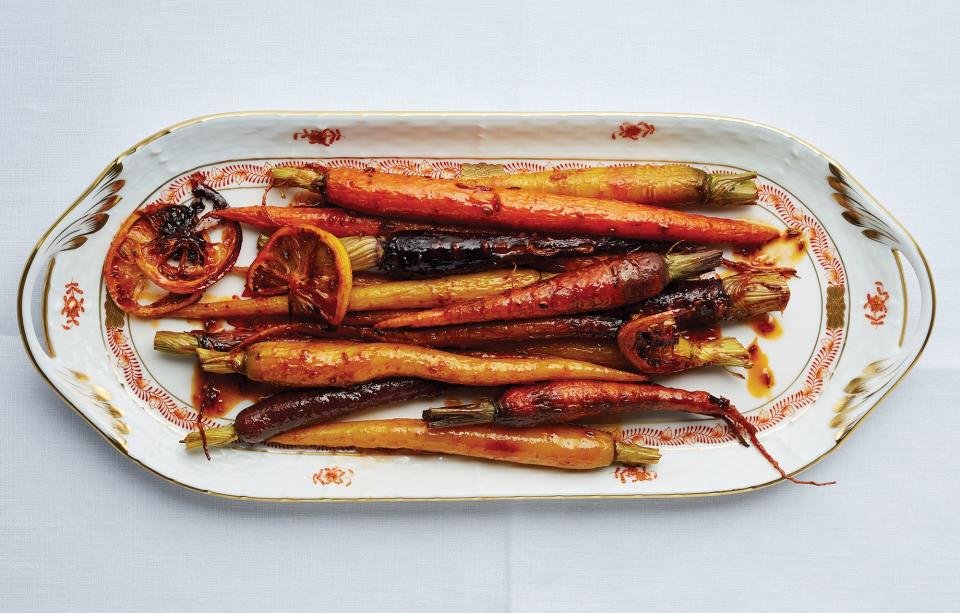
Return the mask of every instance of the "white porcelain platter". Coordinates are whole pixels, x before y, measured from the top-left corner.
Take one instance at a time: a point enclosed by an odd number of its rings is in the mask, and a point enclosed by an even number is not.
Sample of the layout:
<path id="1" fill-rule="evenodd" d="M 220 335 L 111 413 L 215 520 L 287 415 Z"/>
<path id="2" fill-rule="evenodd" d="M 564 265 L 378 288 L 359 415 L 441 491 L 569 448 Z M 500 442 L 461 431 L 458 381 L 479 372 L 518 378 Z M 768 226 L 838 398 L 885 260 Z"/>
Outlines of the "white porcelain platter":
<path id="1" fill-rule="evenodd" d="M 777 381 L 768 395 L 753 396 L 743 381 L 720 369 L 704 369 L 658 380 L 729 397 L 761 430 L 761 440 L 789 473 L 805 469 L 836 448 L 916 362 L 931 332 L 935 306 L 933 281 L 921 251 L 907 232 L 844 168 L 816 148 L 783 131 L 747 121 L 715 117 L 665 114 L 482 114 L 254 112 L 218 115 L 186 121 L 145 139 L 115 159 L 40 239 L 23 272 L 18 312 L 24 343 L 38 370 L 72 408 L 126 456 L 157 475 L 184 486 L 212 494 L 263 500 L 330 500 L 684 496 L 746 491 L 780 481 L 779 475 L 755 450 L 739 446 L 722 422 L 674 414 L 654 414 L 600 426 L 629 441 L 660 447 L 664 458 L 656 466 L 573 472 L 427 455 L 369 455 L 239 447 L 214 450 L 211 462 L 177 443 L 193 425 L 191 361 L 157 353 L 150 347 L 156 330 L 185 330 L 183 320 L 144 321 L 128 318 L 107 303 L 101 276 L 102 261 L 114 232 L 132 211 L 151 202 L 185 200 L 187 176 L 199 172 L 234 205 L 260 203 L 270 165 L 299 161 L 376 167 L 384 171 L 453 177 L 498 163 L 505 172 L 630 162 L 682 162 L 717 171 L 755 170 L 759 175 L 760 205 L 709 213 L 754 219 L 801 232 L 808 247 L 790 263 L 798 269 L 788 309 L 778 319 L 784 333 L 778 338 L 757 338 Z M 433 401 L 368 412 L 358 417 L 415 416 Z M 230 275 L 209 291 L 217 296 L 239 293 L 241 279 Z M 747 324 L 731 324 L 723 330 L 749 344 L 758 334 Z M 239 263 L 251 260 L 255 235 L 250 231 Z M 271 205 L 290 197 L 272 191 Z"/>

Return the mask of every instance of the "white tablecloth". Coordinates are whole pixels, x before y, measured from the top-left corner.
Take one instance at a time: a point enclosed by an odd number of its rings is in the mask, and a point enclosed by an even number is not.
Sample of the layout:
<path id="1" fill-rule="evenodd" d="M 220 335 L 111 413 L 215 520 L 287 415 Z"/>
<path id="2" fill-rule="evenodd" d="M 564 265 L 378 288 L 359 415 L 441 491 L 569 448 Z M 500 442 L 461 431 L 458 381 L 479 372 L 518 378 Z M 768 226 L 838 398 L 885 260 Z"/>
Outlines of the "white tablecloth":
<path id="1" fill-rule="evenodd" d="M 117 2 L 5 2 L 0 17 L 0 195 L 3 211 L 0 389 L 0 609 L 7 611 L 229 611 L 284 608 L 335 611 L 502 611 L 767 610 L 771 611 L 954 610 L 960 605 L 957 437 L 960 433 L 958 328 L 957 145 L 960 140 L 959 10 L 955 3 L 792 2 L 670 3 L 441 2 L 404 8 L 398 3 Z M 184 118 L 227 110 L 280 108 L 351 110 L 622 110 L 698 112 L 751 118 L 800 134 L 846 164 L 912 231 L 932 262 L 940 291 L 940 323 L 918 367 L 842 449 L 806 475 L 840 482 L 830 489 L 783 485 L 744 496 L 666 501 L 301 505 L 243 503 L 193 494 L 150 476 L 112 450 L 47 388 L 24 357 L 13 314 L 19 270 L 35 239 L 114 155 L 147 134 Z"/>

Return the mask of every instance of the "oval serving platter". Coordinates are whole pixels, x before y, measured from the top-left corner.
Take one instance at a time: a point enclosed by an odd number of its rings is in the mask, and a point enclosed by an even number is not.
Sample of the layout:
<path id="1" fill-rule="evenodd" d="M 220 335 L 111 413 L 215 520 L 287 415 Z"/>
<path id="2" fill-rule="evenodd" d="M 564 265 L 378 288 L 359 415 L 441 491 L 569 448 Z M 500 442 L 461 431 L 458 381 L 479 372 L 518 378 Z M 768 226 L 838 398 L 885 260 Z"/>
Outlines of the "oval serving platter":
<path id="1" fill-rule="evenodd" d="M 100 270 L 113 233 L 133 210 L 157 201 L 182 202 L 187 198 L 188 177 L 199 172 L 234 205 L 260 203 L 271 165 L 302 161 L 449 178 L 487 173 L 582 167 L 604 164 L 683 162 L 714 171 L 757 171 L 760 205 L 709 213 L 750 218 L 797 231 L 799 247 L 784 256 L 797 271 L 788 308 L 776 317 L 782 333 L 770 335 L 742 323 L 723 327 L 746 345 L 755 339 L 768 358 L 775 383 L 768 393 L 752 391 L 745 380 L 720 369 L 704 369 L 660 380 L 682 387 L 705 390 L 730 398 L 761 431 L 761 440 L 789 473 L 802 471 L 835 449 L 918 360 L 932 329 L 935 307 L 934 284 L 922 252 L 904 228 L 840 165 L 814 147 L 785 132 L 748 121 L 706 116 L 662 114 L 475 114 L 251 112 L 191 119 L 147 138 L 116 158 L 42 237 L 28 260 L 21 281 L 18 315 L 25 347 L 40 373 L 72 408 L 126 456 L 166 480 L 207 493 L 264 500 L 424 500 L 488 498 L 685 496 L 750 491 L 782 480 L 756 450 L 739 446 L 722 422 L 671 413 L 596 425 L 628 441 L 661 448 L 663 459 L 655 466 L 572 472 L 428 455 L 367 455 L 273 448 L 236 447 L 213 450 L 213 461 L 183 450 L 179 442 L 197 419 L 191 403 L 192 361 L 153 352 L 151 339 L 156 331 L 185 329 L 183 320 L 144 321 L 128 318 L 107 300 Z M 417 416 L 430 402 L 364 413 L 362 417 Z M 209 292 L 224 297 L 241 292 L 240 278 L 230 274 Z M 255 235 L 248 230 L 240 264 L 253 258 Z M 205 418 L 208 426 L 226 422 L 243 404 L 223 418 Z M 291 196 L 272 191 L 270 204 L 281 204 Z"/>

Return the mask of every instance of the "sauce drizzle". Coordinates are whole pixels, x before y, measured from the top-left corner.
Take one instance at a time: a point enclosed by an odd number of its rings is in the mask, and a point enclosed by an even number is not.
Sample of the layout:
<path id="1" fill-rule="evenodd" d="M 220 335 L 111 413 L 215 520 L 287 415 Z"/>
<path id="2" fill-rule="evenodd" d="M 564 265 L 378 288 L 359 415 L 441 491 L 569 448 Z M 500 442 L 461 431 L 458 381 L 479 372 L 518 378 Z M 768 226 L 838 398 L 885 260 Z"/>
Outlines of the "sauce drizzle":
<path id="1" fill-rule="evenodd" d="M 752 364 L 747 374 L 747 388 L 751 395 L 758 397 L 769 397 L 776 382 L 775 376 L 769 365 L 769 359 L 765 352 L 763 352 L 758 343 L 758 339 L 756 337 L 748 348 Z"/>
<path id="2" fill-rule="evenodd" d="M 768 313 L 765 313 L 751 319 L 747 322 L 759 337 L 770 340 L 773 340 L 781 337 L 783 333 L 783 329 L 777 318 Z"/>
<path id="3" fill-rule="evenodd" d="M 191 401 L 194 407 L 202 410 L 204 417 L 216 418 L 227 414 L 239 404 L 246 400 L 255 402 L 276 392 L 277 387 L 252 381 L 239 374 L 221 374 L 204 372 L 197 363 L 194 367 L 191 390 Z"/>

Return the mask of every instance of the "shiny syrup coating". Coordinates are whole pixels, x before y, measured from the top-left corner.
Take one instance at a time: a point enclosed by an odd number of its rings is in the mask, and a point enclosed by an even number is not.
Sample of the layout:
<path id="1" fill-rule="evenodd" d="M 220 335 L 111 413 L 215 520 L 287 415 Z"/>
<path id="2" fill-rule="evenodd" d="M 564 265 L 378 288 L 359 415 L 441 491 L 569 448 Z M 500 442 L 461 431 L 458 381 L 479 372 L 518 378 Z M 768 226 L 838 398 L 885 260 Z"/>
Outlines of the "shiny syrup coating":
<path id="1" fill-rule="evenodd" d="M 643 316 L 679 309 L 691 309 L 684 316 L 684 324 L 691 326 L 708 326 L 725 319 L 731 305 L 731 298 L 724 290 L 722 281 L 718 279 L 706 279 L 675 282 L 669 285 L 663 293 L 643 301 L 631 309 L 631 313 Z"/>
<path id="2" fill-rule="evenodd" d="M 565 423 L 595 417 L 642 411 L 679 411 L 708 415 L 721 415 L 729 409 L 729 401 L 701 391 L 689 391 L 650 384 L 586 381 L 571 381 L 512 387 L 496 400 L 497 410 L 496 423 L 517 427 L 524 427 L 555 423 Z"/>
<path id="3" fill-rule="evenodd" d="M 445 274 L 485 268 L 519 265 L 533 266 L 559 256 L 587 256 L 638 251 L 663 251 L 666 244 L 607 237 L 547 237 L 517 234 L 484 235 L 440 232 L 397 232 L 383 238 L 380 244 L 382 254 L 379 264 L 381 269 L 393 275 L 407 275 L 412 276 Z"/>
<path id="4" fill-rule="evenodd" d="M 369 382 L 342 389 L 323 388 L 283 392 L 265 399 L 243 410 L 237 415 L 234 427 L 240 440 L 251 443 L 261 442 L 283 432 L 325 421 L 356 411 L 396 402 L 435 397 L 448 387 L 442 384 L 413 378 L 396 378 Z"/>

